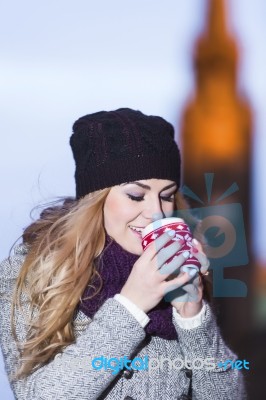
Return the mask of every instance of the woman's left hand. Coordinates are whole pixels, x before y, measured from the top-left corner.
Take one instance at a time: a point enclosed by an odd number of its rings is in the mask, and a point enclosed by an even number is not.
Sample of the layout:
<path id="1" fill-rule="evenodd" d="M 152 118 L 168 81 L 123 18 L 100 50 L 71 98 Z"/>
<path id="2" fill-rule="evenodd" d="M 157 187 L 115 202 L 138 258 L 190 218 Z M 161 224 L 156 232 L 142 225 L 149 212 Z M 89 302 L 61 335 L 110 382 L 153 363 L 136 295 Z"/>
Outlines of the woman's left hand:
<path id="1" fill-rule="evenodd" d="M 194 257 L 198 259 L 201 264 L 200 275 L 197 271 L 196 275 L 192 276 L 188 278 L 188 282 L 180 288 L 174 290 L 167 295 L 168 299 L 170 302 L 180 315 L 180 316 L 185 318 L 192 317 L 199 313 L 203 305 L 202 300 L 203 295 L 203 291 L 202 274 L 206 274 L 208 270 L 210 263 L 202 249 L 201 244 L 195 239 L 193 238 L 191 251 Z"/>

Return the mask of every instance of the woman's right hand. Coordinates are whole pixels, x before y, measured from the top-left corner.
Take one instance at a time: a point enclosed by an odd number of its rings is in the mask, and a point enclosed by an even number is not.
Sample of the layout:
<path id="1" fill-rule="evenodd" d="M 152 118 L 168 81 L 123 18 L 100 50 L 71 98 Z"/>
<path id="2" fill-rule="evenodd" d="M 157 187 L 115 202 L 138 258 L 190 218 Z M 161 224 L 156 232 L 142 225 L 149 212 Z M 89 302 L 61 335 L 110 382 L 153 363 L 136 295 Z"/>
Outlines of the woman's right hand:
<path id="1" fill-rule="evenodd" d="M 180 273 L 176 278 L 169 281 L 165 281 L 173 272 L 177 272 L 188 256 L 190 252 L 186 251 L 176 256 L 167 264 L 164 263 L 182 248 L 183 242 L 176 241 L 172 243 L 165 248 L 163 247 L 174 237 L 175 231 L 168 231 L 153 241 L 146 249 L 133 266 L 132 270 L 127 280 L 120 293 L 131 301 L 146 313 L 157 305 L 168 292 L 185 284 L 192 278 L 187 272 Z"/>

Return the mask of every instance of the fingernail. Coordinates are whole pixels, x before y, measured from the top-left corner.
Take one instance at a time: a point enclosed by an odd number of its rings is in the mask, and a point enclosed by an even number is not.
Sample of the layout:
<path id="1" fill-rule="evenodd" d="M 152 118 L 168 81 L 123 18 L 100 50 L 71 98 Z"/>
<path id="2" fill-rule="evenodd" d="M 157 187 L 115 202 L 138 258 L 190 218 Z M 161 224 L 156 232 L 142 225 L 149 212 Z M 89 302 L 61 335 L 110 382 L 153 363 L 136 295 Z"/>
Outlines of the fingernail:
<path id="1" fill-rule="evenodd" d="M 186 266 L 182 266 L 182 272 L 185 272 L 189 274 L 189 276 L 193 277 L 198 271 L 196 271 L 198 270 L 194 268 L 190 268 Z"/>
<path id="2" fill-rule="evenodd" d="M 193 238 L 192 242 L 196 245 L 200 244 L 199 243 L 197 239 Z"/>
<path id="3" fill-rule="evenodd" d="M 184 251 L 182 254 L 185 259 L 186 259 L 190 256 L 190 252 L 188 251 Z"/>
<path id="4" fill-rule="evenodd" d="M 175 235 L 175 231 L 174 230 L 170 230 L 167 232 L 170 237 L 174 237 Z"/>
<path id="5" fill-rule="evenodd" d="M 189 274 L 191 277 L 195 276 L 198 271 L 197 270 L 193 268 L 189 268 Z"/>
<path id="6" fill-rule="evenodd" d="M 198 253 L 199 251 L 197 248 L 193 247 L 192 248 L 192 252 L 194 253 Z"/>

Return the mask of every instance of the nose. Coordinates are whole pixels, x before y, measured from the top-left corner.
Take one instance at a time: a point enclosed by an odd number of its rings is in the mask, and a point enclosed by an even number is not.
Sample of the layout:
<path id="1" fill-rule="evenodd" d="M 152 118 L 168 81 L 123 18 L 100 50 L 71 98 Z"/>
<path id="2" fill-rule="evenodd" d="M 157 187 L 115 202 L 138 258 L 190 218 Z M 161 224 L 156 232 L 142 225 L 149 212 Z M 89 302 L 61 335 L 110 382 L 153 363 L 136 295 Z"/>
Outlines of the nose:
<path id="1" fill-rule="evenodd" d="M 164 213 L 162 212 L 158 212 L 152 215 L 152 222 L 156 221 L 165 217 Z"/>
<path id="2" fill-rule="evenodd" d="M 161 219 L 165 217 L 164 212 L 163 212 L 161 203 L 159 199 L 151 199 L 146 205 L 145 209 L 143 212 L 143 216 L 151 222 Z"/>

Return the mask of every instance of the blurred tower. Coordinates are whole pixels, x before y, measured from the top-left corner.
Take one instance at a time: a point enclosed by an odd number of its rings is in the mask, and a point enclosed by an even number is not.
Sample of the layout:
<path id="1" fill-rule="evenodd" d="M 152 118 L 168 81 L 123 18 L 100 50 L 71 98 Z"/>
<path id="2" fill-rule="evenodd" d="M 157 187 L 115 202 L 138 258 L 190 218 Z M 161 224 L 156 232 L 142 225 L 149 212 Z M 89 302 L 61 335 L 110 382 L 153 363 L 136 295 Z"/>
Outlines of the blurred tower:
<path id="1" fill-rule="evenodd" d="M 241 203 L 243 210 L 246 236 L 249 244 L 250 173 L 251 161 L 251 136 L 252 124 L 251 113 L 248 103 L 238 91 L 237 82 L 238 53 L 236 41 L 227 30 L 225 5 L 223 0 L 208 0 L 206 27 L 196 42 L 194 58 L 195 81 L 196 85 L 195 92 L 185 107 L 182 123 L 181 133 L 183 172 L 183 184 L 187 186 L 203 200 L 206 205 L 211 205 L 219 197 L 235 182 L 240 189 L 218 203 L 220 204 Z M 218 320 L 221 326 L 226 341 L 241 355 L 246 356 L 245 352 L 241 346 L 241 340 L 249 330 L 251 319 L 251 265 L 230 267 L 225 265 L 223 269 L 224 278 L 236 279 L 246 283 L 248 290 L 248 297 L 219 297 L 214 299 L 218 313 Z M 211 200 L 207 196 L 204 178 L 204 173 L 214 173 Z M 188 199 L 192 208 L 201 206 L 197 201 Z M 250 260 L 252 254 L 248 251 Z"/>

